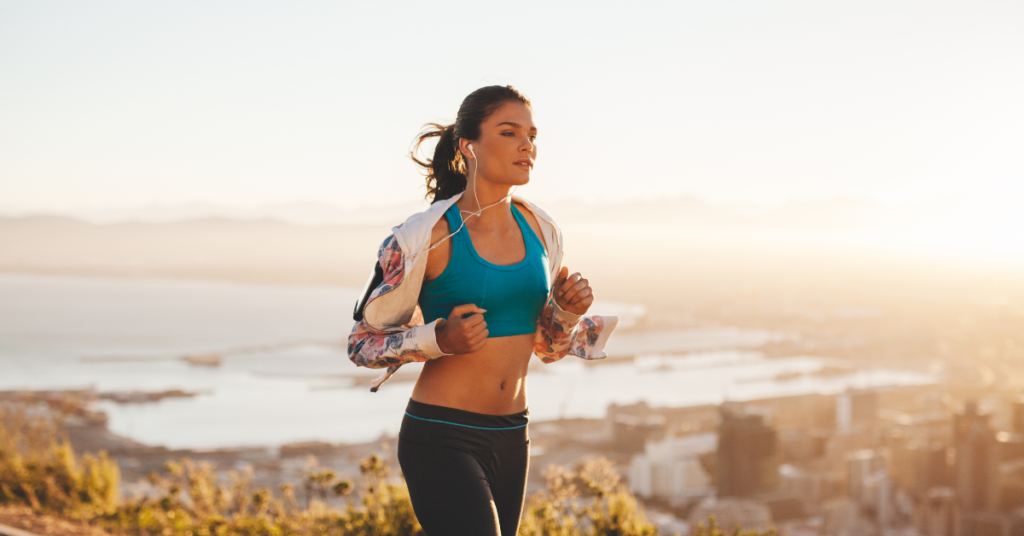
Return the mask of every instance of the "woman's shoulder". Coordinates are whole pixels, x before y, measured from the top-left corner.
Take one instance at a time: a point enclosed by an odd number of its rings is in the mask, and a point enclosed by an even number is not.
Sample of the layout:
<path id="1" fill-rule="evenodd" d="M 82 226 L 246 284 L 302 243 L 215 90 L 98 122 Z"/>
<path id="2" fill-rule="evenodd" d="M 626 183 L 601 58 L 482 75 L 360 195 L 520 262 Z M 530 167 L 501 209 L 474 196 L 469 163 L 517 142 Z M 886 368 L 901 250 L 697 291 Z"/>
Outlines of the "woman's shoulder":
<path id="1" fill-rule="evenodd" d="M 557 230 L 559 226 L 552 216 L 545 210 L 533 202 L 524 198 L 517 196 L 513 196 L 512 201 L 515 206 L 519 209 L 529 221 L 532 219 L 531 223 L 535 221 L 554 227 Z"/>
<path id="2" fill-rule="evenodd" d="M 455 199 L 438 200 L 422 211 L 412 214 L 402 223 L 392 228 L 392 232 L 401 246 L 407 253 L 420 250 L 424 244 L 430 242 L 436 228 L 441 224 L 442 228 L 446 228 L 444 213 L 455 201 Z"/>
<path id="3" fill-rule="evenodd" d="M 534 203 L 521 197 L 513 197 L 512 204 L 521 212 L 533 231 L 541 240 L 552 259 L 557 258 L 562 246 L 561 231 L 557 224 L 549 214 Z"/>
<path id="4" fill-rule="evenodd" d="M 512 201 L 513 206 L 516 207 L 526 220 L 535 233 L 540 233 L 540 224 L 536 216 L 529 206 L 520 199 Z"/>
<path id="5" fill-rule="evenodd" d="M 449 222 L 447 217 L 440 217 L 433 226 L 431 230 L 430 244 L 434 244 L 445 237 L 453 231 L 450 227 Z"/>

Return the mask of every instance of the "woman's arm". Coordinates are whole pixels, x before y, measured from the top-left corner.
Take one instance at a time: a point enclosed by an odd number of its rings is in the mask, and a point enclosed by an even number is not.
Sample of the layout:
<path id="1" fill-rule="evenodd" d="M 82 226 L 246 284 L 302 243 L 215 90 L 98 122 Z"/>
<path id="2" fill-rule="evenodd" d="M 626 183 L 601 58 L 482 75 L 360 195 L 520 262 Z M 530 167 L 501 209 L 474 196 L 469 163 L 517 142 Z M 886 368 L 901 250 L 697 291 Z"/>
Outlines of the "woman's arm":
<path id="1" fill-rule="evenodd" d="M 534 343 L 534 352 L 544 363 L 552 363 L 570 354 L 586 359 L 600 359 L 608 356 L 604 351 L 605 343 L 618 321 L 616 316 L 583 316 L 593 301 L 593 295 L 588 282 L 576 273 L 569 277 L 567 268 L 563 267 L 549 296 L 548 302 L 540 315 Z"/>
<path id="2" fill-rule="evenodd" d="M 356 323 L 348 338 L 348 353 L 350 360 L 358 366 L 370 368 L 381 368 L 405 363 L 426 361 L 446 354 L 437 346 L 435 330 L 436 324 L 441 320 L 436 320 L 429 324 L 410 327 L 397 327 L 392 331 L 383 331 L 372 328 L 364 320 Z"/>
<path id="3" fill-rule="evenodd" d="M 382 368 L 410 362 L 420 362 L 446 355 L 438 346 L 435 330 L 440 319 L 424 326 L 421 311 L 417 307 L 410 321 L 402 326 L 391 326 L 376 328 L 367 323 L 365 318 L 354 325 L 348 339 L 347 349 L 349 357 L 356 365 L 371 368 Z M 395 237 L 391 234 L 381 245 L 378 252 L 378 261 L 384 273 L 383 281 L 371 294 L 367 304 L 401 284 L 404 278 L 404 258 Z"/>
<path id="4" fill-rule="evenodd" d="M 533 351 L 544 363 L 552 363 L 561 359 L 567 355 L 573 355 L 586 359 L 600 359 L 608 356 L 604 351 L 604 343 L 617 321 L 617 317 L 597 316 L 582 317 L 563 310 L 550 298 L 548 303 L 542 311 L 535 337 Z"/>

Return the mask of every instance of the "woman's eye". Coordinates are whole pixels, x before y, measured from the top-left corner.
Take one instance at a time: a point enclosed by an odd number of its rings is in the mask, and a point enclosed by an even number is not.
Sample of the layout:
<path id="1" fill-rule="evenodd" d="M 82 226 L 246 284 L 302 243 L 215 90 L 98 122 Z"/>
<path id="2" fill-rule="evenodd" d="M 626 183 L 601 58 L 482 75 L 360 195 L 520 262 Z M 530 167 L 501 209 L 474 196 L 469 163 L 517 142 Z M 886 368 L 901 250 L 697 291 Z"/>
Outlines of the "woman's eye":
<path id="1" fill-rule="evenodd" d="M 531 142 L 534 141 L 536 141 L 537 136 L 535 135 L 531 135 L 529 138 Z"/>
<path id="2" fill-rule="evenodd" d="M 514 132 L 503 132 L 502 135 L 505 136 L 513 136 L 515 135 Z"/>

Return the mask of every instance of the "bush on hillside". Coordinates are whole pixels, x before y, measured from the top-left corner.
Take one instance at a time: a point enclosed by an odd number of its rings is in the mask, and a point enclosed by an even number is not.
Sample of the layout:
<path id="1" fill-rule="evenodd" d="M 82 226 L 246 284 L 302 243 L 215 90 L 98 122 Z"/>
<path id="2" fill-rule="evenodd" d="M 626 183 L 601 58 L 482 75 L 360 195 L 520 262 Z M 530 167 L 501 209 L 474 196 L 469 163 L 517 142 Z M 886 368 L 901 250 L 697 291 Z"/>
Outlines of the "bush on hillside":
<path id="1" fill-rule="evenodd" d="M 690 536 L 776 536 L 779 534 L 774 529 L 763 532 L 753 531 L 745 531 L 739 527 L 735 527 L 732 531 L 719 529 L 716 520 L 713 515 L 706 523 L 701 523 Z"/>
<path id="2" fill-rule="evenodd" d="M 282 486 L 277 496 L 269 489 L 252 489 L 251 472 L 231 472 L 229 481 L 222 483 L 212 465 L 187 460 L 167 463 L 162 473 L 149 475 L 155 494 L 151 497 L 119 501 L 119 473 L 116 465 L 105 454 L 77 456 L 69 444 L 59 438 L 58 429 L 63 417 L 53 406 L 25 404 L 17 406 L 0 402 L 0 504 L 27 505 L 35 511 L 77 521 L 89 522 L 119 536 L 423 536 L 402 477 L 391 474 L 377 455 L 361 462 L 361 481 L 339 480 L 331 469 L 313 468 L 304 483 L 305 504 L 300 506 L 293 486 Z M 572 471 L 553 465 L 546 470 L 547 487 L 527 499 L 519 536 L 657 536 L 656 528 L 645 519 L 642 509 L 606 459 L 598 458 L 584 463 Z M 739 536 L 741 532 L 721 532 L 712 522 L 699 529 L 695 536 Z M 327 508 L 326 500 L 329 495 L 344 497 L 347 505 L 341 509 Z"/>
<path id="3" fill-rule="evenodd" d="M 104 454 L 76 456 L 71 446 L 65 441 L 58 441 L 56 432 L 59 421 L 46 405 L 21 406 L 0 404 L 0 504 L 24 504 L 39 512 L 47 512 L 75 520 L 87 520 L 114 513 L 118 506 L 120 474 L 117 465 Z"/>
<path id="4" fill-rule="evenodd" d="M 519 532 L 519 536 L 571 536 L 582 535 L 605 536 L 657 536 L 657 529 L 647 521 L 635 498 L 622 483 L 606 458 L 596 458 L 582 464 L 573 472 L 559 466 L 549 466 L 545 472 L 546 489 L 531 496 L 527 502 Z"/>

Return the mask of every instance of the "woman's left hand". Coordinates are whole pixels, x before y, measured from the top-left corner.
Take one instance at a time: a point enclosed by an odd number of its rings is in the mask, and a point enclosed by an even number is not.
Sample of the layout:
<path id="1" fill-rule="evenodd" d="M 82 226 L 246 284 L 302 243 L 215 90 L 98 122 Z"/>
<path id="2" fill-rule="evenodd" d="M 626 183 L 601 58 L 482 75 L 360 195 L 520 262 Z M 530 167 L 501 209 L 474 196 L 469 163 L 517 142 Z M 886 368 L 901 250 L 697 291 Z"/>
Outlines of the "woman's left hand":
<path id="1" fill-rule="evenodd" d="M 554 300 L 564 311 L 579 315 L 585 314 L 593 302 L 593 293 L 588 280 L 583 278 L 579 272 L 570 275 L 567 267 L 563 266 L 559 272 L 554 287 Z"/>

